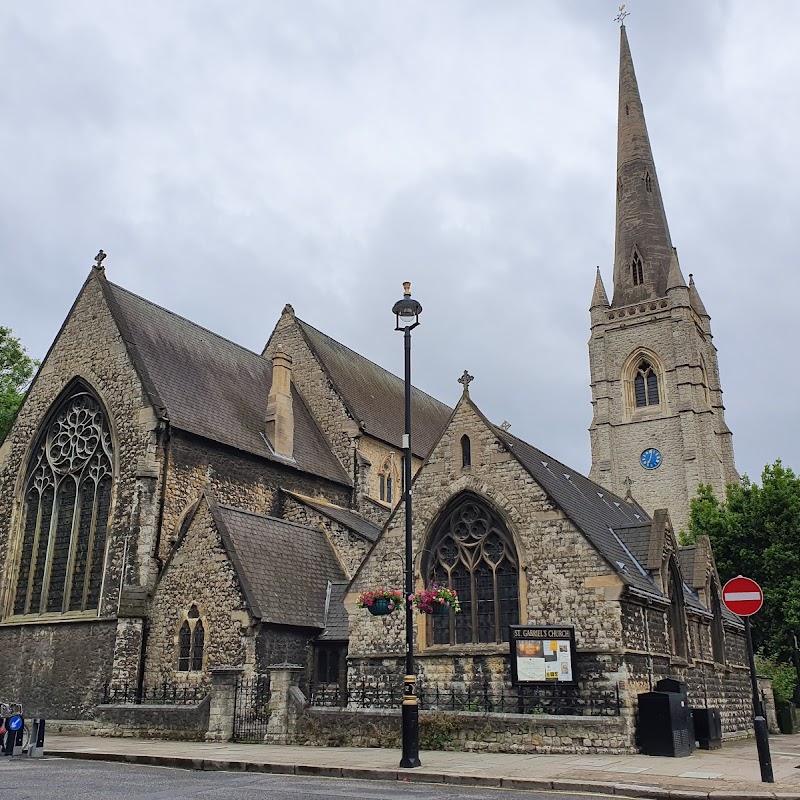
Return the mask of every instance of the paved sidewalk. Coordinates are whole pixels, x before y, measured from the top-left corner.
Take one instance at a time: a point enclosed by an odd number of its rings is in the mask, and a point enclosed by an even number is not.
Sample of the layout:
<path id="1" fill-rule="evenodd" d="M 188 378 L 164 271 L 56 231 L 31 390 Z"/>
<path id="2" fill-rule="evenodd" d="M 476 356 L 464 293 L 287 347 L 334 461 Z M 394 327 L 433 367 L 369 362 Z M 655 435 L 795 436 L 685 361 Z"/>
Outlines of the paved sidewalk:
<path id="1" fill-rule="evenodd" d="M 517 789 L 583 791 L 635 798 L 673 798 L 713 800 L 755 800 L 759 798 L 800 799 L 800 735 L 770 737 L 775 784 L 762 784 L 754 740 L 727 743 L 718 751 L 697 751 L 690 757 L 674 759 L 636 755 L 541 755 L 428 751 L 421 753 L 422 767 L 414 770 L 399 770 L 400 751 L 391 749 L 327 748 L 265 745 L 188 743 L 170 741 L 47 734 L 45 754 L 90 759 L 122 761 L 196 769 L 231 770 L 353 778 L 419 781 Z"/>

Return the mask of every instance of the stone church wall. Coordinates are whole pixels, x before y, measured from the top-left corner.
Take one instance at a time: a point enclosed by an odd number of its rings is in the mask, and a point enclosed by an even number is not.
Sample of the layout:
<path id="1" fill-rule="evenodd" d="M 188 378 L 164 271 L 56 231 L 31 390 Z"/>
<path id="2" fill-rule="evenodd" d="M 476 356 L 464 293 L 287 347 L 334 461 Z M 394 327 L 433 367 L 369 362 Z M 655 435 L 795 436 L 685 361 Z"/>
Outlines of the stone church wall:
<path id="1" fill-rule="evenodd" d="M 149 631 L 145 665 L 145 686 L 156 686 L 165 682 L 171 686 L 195 686 L 208 683 L 208 669 L 226 665 L 253 667 L 252 645 L 248 643 L 247 631 L 250 624 L 250 616 L 233 567 L 224 549 L 217 529 L 206 502 L 202 501 L 201 506 L 163 572 L 150 606 Z M 178 632 L 192 604 L 197 606 L 205 633 L 203 672 L 178 671 Z"/>
<path id="2" fill-rule="evenodd" d="M 22 702 L 26 718 L 43 717 L 51 719 L 90 719 L 94 707 L 103 700 L 103 686 L 110 681 L 116 624 L 113 620 L 25 625 L 0 626 L 0 652 L 2 656 L 2 674 L 0 688 L 3 702 Z"/>
<path id="3" fill-rule="evenodd" d="M 164 512 L 161 554 L 164 559 L 168 556 L 170 548 L 178 536 L 182 519 L 204 490 L 209 490 L 218 503 L 246 509 L 253 512 L 268 515 L 280 515 L 280 487 L 312 496 L 324 496 L 332 502 L 345 506 L 349 504 L 350 490 L 322 479 L 293 470 L 180 431 L 174 431 L 170 444 L 168 487 Z"/>
<path id="4" fill-rule="evenodd" d="M 724 734 L 729 737 L 747 734 L 751 726 L 751 709 L 749 675 L 742 630 L 725 625 L 725 665 L 716 664 L 712 657 L 710 624 L 707 619 L 688 614 L 688 624 L 690 635 L 689 662 L 670 656 L 666 613 L 655 607 L 623 602 L 623 611 L 626 653 L 625 658 L 629 694 L 635 710 L 636 694 L 651 691 L 655 683 L 663 678 L 676 678 L 688 684 L 690 703 L 695 706 L 720 708 Z M 647 632 L 642 617 L 646 612 Z"/>
<path id="5" fill-rule="evenodd" d="M 75 377 L 79 377 L 94 390 L 106 408 L 112 429 L 117 475 L 114 491 L 101 617 L 113 616 L 116 611 L 122 554 L 127 533 L 134 534 L 129 542 L 129 574 L 149 570 L 150 529 L 139 525 L 134 532 L 131 519 L 139 469 L 158 472 L 157 421 L 105 301 L 99 281 L 93 276 L 86 284 L 44 362 L 4 443 L 0 447 L 0 530 L 0 555 L 5 563 L 2 577 L 0 617 L 8 612 L 17 558 L 20 495 L 26 459 L 52 404 Z M 84 611 L 84 623 L 0 624 L 0 638 L 5 659 L 13 660 L 20 668 L 3 670 L 3 693 L 49 717 L 87 714 L 110 670 L 115 624 Z"/>

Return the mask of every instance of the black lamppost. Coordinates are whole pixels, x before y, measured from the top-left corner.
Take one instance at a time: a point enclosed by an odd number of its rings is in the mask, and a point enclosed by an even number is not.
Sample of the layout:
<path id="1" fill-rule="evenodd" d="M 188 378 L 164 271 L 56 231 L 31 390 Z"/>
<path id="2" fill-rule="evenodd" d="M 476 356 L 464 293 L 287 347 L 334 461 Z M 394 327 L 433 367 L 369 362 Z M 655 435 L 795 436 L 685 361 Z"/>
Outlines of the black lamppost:
<path id="1" fill-rule="evenodd" d="M 409 597 L 414 591 L 412 548 L 412 498 L 411 481 L 412 477 L 411 422 L 411 331 L 419 325 L 419 316 L 422 311 L 421 303 L 411 298 L 409 282 L 403 282 L 404 297 L 393 305 L 392 311 L 396 317 L 396 330 L 404 332 L 405 376 L 405 432 L 403 438 L 404 459 L 403 463 L 405 510 L 405 593 L 406 615 L 406 655 L 402 710 L 402 754 L 400 768 L 413 768 L 421 766 L 419 755 L 419 737 L 418 704 L 416 693 L 416 677 L 414 667 L 414 648 L 413 607 Z"/>

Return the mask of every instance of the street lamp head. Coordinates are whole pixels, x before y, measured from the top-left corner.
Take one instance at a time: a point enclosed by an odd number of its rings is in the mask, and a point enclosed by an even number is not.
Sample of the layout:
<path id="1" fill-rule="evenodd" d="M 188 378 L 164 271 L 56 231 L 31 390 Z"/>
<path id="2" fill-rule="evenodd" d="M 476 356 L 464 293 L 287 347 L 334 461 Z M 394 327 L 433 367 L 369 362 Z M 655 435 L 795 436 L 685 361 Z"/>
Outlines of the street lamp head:
<path id="1" fill-rule="evenodd" d="M 396 330 L 403 331 L 412 329 L 419 325 L 419 316 L 422 311 L 422 307 L 420 303 L 412 298 L 410 292 L 411 282 L 403 282 L 404 294 L 403 298 L 394 304 L 392 311 L 396 316 Z"/>

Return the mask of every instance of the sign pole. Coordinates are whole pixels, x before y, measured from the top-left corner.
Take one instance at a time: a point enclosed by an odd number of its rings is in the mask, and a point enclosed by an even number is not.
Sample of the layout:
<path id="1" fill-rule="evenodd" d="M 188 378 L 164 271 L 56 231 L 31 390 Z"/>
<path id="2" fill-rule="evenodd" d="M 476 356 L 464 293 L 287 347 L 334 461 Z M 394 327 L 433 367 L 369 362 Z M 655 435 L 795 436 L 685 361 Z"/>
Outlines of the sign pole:
<path id="1" fill-rule="evenodd" d="M 723 588 L 723 602 L 729 611 L 743 618 L 745 627 L 746 641 L 752 689 L 753 719 L 762 782 L 773 783 L 774 779 L 768 737 L 768 729 L 763 706 L 758 687 L 750 620 L 750 616 L 758 612 L 763 604 L 763 593 L 760 586 L 751 579 L 740 575 L 727 582 Z"/>
<path id="2" fill-rule="evenodd" d="M 753 697 L 754 727 L 762 782 L 774 783 L 773 772 L 769 744 L 767 723 L 764 714 L 764 710 L 758 688 L 757 678 L 751 632 L 750 617 L 746 615 L 744 618 Z"/>

